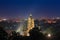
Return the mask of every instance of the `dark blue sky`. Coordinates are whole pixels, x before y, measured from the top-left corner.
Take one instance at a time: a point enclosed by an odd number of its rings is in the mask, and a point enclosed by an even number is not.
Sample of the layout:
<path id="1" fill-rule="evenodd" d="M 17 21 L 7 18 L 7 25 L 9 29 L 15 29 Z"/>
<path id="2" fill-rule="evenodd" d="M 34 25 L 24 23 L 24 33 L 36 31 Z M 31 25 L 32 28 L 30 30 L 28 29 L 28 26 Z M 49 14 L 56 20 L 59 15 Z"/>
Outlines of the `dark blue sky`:
<path id="1" fill-rule="evenodd" d="M 58 0 L 0 0 L 0 16 L 3 17 L 28 17 L 29 14 L 32 13 L 34 17 L 37 17 L 35 18 L 43 16 L 46 17 L 44 16 L 52 17 L 53 16 L 55 17 L 58 16 L 56 17 L 60 16 L 60 1 Z"/>

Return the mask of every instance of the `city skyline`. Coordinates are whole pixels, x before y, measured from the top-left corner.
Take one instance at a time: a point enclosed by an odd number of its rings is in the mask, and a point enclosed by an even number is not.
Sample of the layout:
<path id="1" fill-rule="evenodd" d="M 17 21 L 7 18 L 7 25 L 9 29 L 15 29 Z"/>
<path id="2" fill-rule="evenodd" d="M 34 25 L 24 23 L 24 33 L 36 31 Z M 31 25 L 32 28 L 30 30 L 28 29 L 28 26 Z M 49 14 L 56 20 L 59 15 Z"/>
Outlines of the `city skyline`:
<path id="1" fill-rule="evenodd" d="M 28 17 L 31 12 L 34 18 L 45 17 L 60 17 L 60 1 L 58 0 L 0 0 L 0 17 L 8 17 L 6 18 L 12 17 L 16 17 L 27 18 Z"/>

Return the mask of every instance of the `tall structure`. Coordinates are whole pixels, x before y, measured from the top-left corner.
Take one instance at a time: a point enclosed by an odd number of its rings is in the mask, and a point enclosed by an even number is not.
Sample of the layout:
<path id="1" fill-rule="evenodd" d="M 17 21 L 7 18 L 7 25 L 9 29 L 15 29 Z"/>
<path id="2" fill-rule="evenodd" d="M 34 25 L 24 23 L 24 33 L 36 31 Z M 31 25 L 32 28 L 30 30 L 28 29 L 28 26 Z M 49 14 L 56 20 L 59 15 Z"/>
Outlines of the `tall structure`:
<path id="1" fill-rule="evenodd" d="M 28 21 L 27 29 L 29 29 L 27 31 L 29 32 L 33 27 L 34 29 L 34 19 L 32 18 L 32 14 L 30 14 L 30 15 L 27 21 Z"/>
<path id="2" fill-rule="evenodd" d="M 29 14 L 31 15 L 27 18 L 29 19 L 22 20 L 24 21 L 19 23 L 21 23 L 19 28 L 18 28 L 17 32 L 21 32 L 19 33 L 23 32 L 22 33 L 21 35 L 24 36 L 29 36 L 29 31 L 34 28 L 34 19 L 32 18 L 32 14 Z"/>
<path id="3" fill-rule="evenodd" d="M 33 20 L 32 15 L 31 13 L 27 20 L 27 30 L 25 32 L 27 33 L 23 33 L 26 35 L 24 36 L 29 36 L 29 31 L 34 28 L 34 18 Z"/>

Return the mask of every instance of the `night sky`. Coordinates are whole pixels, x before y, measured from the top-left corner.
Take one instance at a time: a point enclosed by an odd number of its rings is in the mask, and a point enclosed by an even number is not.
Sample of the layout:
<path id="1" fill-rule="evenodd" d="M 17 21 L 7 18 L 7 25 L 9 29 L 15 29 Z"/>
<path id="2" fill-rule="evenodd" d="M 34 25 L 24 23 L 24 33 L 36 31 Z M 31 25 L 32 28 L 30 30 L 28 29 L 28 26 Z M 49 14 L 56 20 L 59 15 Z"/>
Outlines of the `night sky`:
<path id="1" fill-rule="evenodd" d="M 38 18 L 43 16 L 43 17 L 47 16 L 48 17 L 60 17 L 60 1 L 58 0 L 0 0 L 0 17 L 22 17 L 20 18 L 24 17 L 24 18 L 28 17 L 31 12 L 33 16 L 34 17 Z"/>

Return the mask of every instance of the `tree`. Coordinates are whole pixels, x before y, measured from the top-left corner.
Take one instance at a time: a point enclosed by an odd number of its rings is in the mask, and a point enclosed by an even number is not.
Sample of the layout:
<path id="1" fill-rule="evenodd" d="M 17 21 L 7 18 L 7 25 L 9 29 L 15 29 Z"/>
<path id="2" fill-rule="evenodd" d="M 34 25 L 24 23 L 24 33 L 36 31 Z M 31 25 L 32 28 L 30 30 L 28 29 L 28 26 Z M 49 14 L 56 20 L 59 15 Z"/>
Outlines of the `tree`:
<path id="1" fill-rule="evenodd" d="M 0 27 L 0 40 L 7 40 L 8 38 L 8 34 L 4 31 L 3 27 Z"/>
<path id="2" fill-rule="evenodd" d="M 40 32 L 39 33 L 39 29 L 37 28 L 32 28 L 34 29 L 30 30 L 30 33 L 29 31 L 31 39 L 34 40 L 45 40 L 45 36 Z"/>

